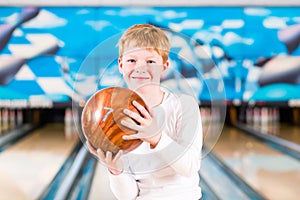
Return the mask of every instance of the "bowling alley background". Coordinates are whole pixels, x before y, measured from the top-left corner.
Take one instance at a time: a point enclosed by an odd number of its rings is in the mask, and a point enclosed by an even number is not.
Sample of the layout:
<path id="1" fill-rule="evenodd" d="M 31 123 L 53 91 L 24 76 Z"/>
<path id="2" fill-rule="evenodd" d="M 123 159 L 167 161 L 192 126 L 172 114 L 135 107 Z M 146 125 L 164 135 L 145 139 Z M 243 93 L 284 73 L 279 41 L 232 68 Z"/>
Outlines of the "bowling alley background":
<path id="1" fill-rule="evenodd" d="M 52 108 L 69 106 L 72 101 L 79 102 L 81 97 L 90 96 L 95 90 L 115 84 L 112 80 L 121 77 L 116 69 L 116 63 L 109 66 L 102 63 L 114 62 L 118 56 L 114 42 L 100 49 L 102 57 L 89 60 L 89 68 L 82 69 L 82 64 L 89 54 L 98 45 L 136 23 L 151 23 L 167 30 L 178 36 L 173 43 L 171 60 L 177 63 L 174 69 L 189 81 L 197 98 L 202 102 L 213 101 L 219 98 L 226 100 L 229 104 L 233 102 L 240 106 L 243 102 L 254 104 L 278 104 L 286 106 L 299 106 L 300 92 L 300 8 L 296 7 L 187 7 L 183 9 L 175 7 L 141 7 L 135 8 L 122 7 L 0 7 L 0 44 L 1 50 L 0 77 L 1 107 L 36 108 Z M 223 92 L 225 96 L 212 95 L 207 86 L 208 82 L 213 87 L 218 88 L 213 92 Z M 179 84 L 179 80 L 175 76 L 171 76 L 166 79 L 174 79 L 173 85 Z M 99 81 L 99 76 L 104 69 L 109 72 Z M 183 59 L 175 54 L 186 51 Z M 27 19 L 23 19 L 29 13 L 34 13 Z M 198 53 L 200 48 L 205 54 Z M 215 76 L 217 70 L 219 77 Z M 206 62 L 209 58 L 211 63 Z"/>
<path id="2" fill-rule="evenodd" d="M 105 6 L 87 1 L 89 6 L 81 6 L 64 3 L 62 7 L 57 2 L 36 6 L 32 3 L 27 5 L 0 2 L 0 24 L 0 177 L 5 181 L 0 182 L 0 199 L 55 199 L 67 199 L 66 196 L 84 199 L 100 199 L 104 196 L 113 200 L 104 171 L 88 153 L 77 136 L 80 131 L 80 114 L 87 99 L 98 90 L 108 87 L 124 84 L 117 68 L 118 51 L 116 44 L 122 33 L 129 27 L 138 23 L 149 23 L 162 28 L 170 39 L 172 45 L 170 55 L 170 69 L 162 81 L 163 85 L 175 91 L 191 94 L 198 99 L 203 126 L 204 136 L 203 160 L 201 176 L 204 199 L 234 199 L 298 199 L 299 195 L 300 141 L 299 137 L 300 117 L 300 12 L 299 3 L 290 4 L 280 1 L 274 6 L 262 0 L 249 5 L 228 3 L 197 5 L 191 2 L 180 6 L 171 6 L 163 0 L 153 6 L 147 3 L 136 6 L 128 2 L 123 6 L 113 5 L 113 0 Z"/>

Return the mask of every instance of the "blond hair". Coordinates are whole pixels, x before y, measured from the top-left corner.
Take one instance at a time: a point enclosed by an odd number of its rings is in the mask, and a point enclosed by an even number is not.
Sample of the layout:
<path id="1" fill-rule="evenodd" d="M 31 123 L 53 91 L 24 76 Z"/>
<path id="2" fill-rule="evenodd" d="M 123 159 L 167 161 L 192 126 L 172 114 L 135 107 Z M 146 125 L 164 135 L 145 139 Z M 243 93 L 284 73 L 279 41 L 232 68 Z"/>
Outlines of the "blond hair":
<path id="1" fill-rule="evenodd" d="M 125 49 L 132 45 L 135 47 L 150 49 L 155 50 L 162 58 L 164 63 L 168 60 L 168 56 L 170 49 L 170 43 L 168 38 L 163 31 L 159 28 L 149 24 L 137 24 L 127 29 L 120 39 L 117 46 L 119 47 L 119 53 L 120 59 L 123 55 Z"/>

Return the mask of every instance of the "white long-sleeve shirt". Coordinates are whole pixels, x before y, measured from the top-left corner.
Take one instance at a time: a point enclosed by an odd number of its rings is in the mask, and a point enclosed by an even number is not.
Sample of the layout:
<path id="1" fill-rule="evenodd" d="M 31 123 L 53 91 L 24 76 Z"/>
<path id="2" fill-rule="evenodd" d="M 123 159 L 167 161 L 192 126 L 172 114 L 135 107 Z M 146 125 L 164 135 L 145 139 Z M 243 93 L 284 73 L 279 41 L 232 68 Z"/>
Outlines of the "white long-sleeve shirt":
<path id="1" fill-rule="evenodd" d="M 158 199 L 167 200 L 195 200 L 201 198 L 201 189 L 199 186 L 199 177 L 198 172 L 200 168 L 200 161 L 202 145 L 202 126 L 198 104 L 192 97 L 184 94 L 176 95 L 167 92 L 163 101 L 157 108 L 163 113 L 161 121 L 163 121 L 162 126 L 162 136 L 155 149 L 150 149 L 150 145 L 144 142 L 138 148 L 123 156 L 123 160 L 125 165 L 125 169 L 123 173 L 119 175 L 109 175 L 110 180 L 110 184 L 112 191 L 117 198 L 123 200 L 131 200 L 135 199 L 150 200 Z"/>

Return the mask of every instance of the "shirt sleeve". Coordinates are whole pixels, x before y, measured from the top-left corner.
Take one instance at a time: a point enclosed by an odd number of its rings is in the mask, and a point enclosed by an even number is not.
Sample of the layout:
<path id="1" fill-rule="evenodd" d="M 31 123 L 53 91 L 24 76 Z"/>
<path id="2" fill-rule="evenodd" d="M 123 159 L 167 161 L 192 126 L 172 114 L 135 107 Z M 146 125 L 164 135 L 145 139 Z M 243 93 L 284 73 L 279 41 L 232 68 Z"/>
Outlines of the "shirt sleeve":
<path id="1" fill-rule="evenodd" d="M 160 152 L 159 154 L 163 159 L 168 161 L 173 169 L 178 173 L 184 176 L 190 176 L 196 174 L 200 168 L 202 144 L 203 144 L 202 124 L 200 114 L 199 107 L 196 101 L 190 96 L 185 95 L 180 98 L 180 104 L 176 114 L 177 118 L 176 128 L 177 132 L 173 137 L 168 136 L 168 135 L 163 133 L 162 137 L 155 149 L 155 151 Z M 160 151 L 165 148 L 166 148 L 167 145 L 169 150 Z"/>
<path id="2" fill-rule="evenodd" d="M 132 200 L 136 199 L 137 196 L 139 191 L 138 192 L 138 187 L 136 181 L 132 175 L 124 172 L 118 175 L 115 175 L 111 174 L 108 170 L 109 175 L 110 185 L 110 187 L 113 193 L 116 197 L 117 199 L 128 200 Z"/>

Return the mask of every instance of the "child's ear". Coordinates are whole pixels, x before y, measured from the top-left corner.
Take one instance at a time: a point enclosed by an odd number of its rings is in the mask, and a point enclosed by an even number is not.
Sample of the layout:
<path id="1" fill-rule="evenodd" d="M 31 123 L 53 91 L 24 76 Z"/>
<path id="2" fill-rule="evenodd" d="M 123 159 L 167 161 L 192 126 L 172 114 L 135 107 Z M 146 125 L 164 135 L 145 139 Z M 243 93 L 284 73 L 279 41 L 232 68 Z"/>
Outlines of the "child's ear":
<path id="1" fill-rule="evenodd" d="M 169 58 L 163 65 L 163 72 L 166 72 L 169 67 Z"/>
<path id="2" fill-rule="evenodd" d="M 163 69 L 162 72 L 161 77 L 162 79 L 165 75 L 169 67 L 169 60 L 167 60 L 163 65 Z"/>
<path id="3" fill-rule="evenodd" d="M 119 71 L 122 75 L 123 73 L 123 67 L 122 69 L 123 65 L 122 60 L 119 56 L 118 61 Z"/>

